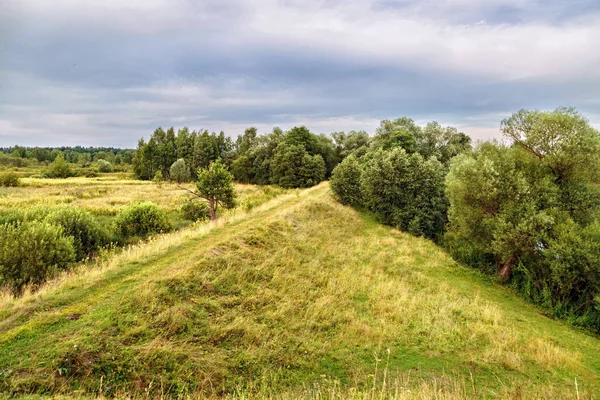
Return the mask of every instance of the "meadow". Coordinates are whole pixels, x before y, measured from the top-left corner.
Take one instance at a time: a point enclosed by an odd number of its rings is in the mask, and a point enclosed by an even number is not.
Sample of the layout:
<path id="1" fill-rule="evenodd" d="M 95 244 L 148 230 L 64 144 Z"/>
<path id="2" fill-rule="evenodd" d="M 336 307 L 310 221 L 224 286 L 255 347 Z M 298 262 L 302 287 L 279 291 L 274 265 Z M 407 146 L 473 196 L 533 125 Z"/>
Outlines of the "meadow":
<path id="1" fill-rule="evenodd" d="M 144 398 L 363 398 L 453 398 L 554 398 L 591 399 L 600 396 L 600 339 L 543 315 L 535 307 L 473 270 L 459 265 L 434 243 L 379 224 L 370 217 L 333 201 L 327 183 L 313 188 L 285 194 L 252 209 L 225 216 L 216 222 L 197 225 L 157 237 L 103 261 L 100 265 L 62 275 L 39 291 L 16 298 L 6 295 L 0 303 L 0 391 L 8 395 Z"/>

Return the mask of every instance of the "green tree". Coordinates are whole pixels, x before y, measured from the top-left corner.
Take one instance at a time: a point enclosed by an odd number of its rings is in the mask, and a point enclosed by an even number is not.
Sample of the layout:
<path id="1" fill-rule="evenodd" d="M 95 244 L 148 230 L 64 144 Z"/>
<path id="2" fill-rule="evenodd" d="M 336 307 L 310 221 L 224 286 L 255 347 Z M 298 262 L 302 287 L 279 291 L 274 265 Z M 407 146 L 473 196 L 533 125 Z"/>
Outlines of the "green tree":
<path id="1" fill-rule="evenodd" d="M 336 166 L 333 172 L 330 182 L 330 186 L 337 199 L 343 204 L 359 208 L 363 206 L 363 202 L 360 183 L 361 181 L 362 169 L 357 159 L 353 154 L 344 159 L 341 163 Z"/>
<path id="2" fill-rule="evenodd" d="M 449 219 L 450 223 L 446 240 L 454 256 L 472 265 L 498 271 L 499 276 L 529 298 L 552 309 L 558 315 L 573 314 L 580 318 L 591 313 L 600 321 L 593 299 L 600 293 L 597 278 L 600 268 L 594 264 L 600 257 L 600 247 L 594 244 L 600 231 L 596 222 L 599 203 L 597 181 L 600 159 L 600 133 L 591 127 L 585 119 L 572 109 L 558 109 L 552 112 L 528 111 L 521 110 L 502 122 L 502 130 L 512 143 L 508 146 L 488 143 L 477 146 L 473 152 L 461 154 L 452 161 L 447 180 L 447 191 L 450 202 Z"/>
<path id="3" fill-rule="evenodd" d="M 444 183 L 445 171 L 441 163 L 434 159 L 425 160 L 418 154 L 408 154 L 403 148 L 396 148 L 387 151 L 380 149 L 372 153 L 364 164 L 364 168 L 361 178 L 361 186 L 364 205 L 382 222 L 413 234 L 438 239 L 443 234 L 446 220 L 447 202 L 444 191 L 445 187 Z"/>
<path id="4" fill-rule="evenodd" d="M 102 159 L 97 160 L 98 172 L 103 173 L 108 173 L 113 172 L 113 166 L 109 161 Z"/>
<path id="5" fill-rule="evenodd" d="M 191 181 L 191 174 L 188 166 L 183 158 L 180 158 L 171 165 L 170 170 L 170 178 L 178 183 L 187 182 Z"/>
<path id="6" fill-rule="evenodd" d="M 236 203 L 236 198 L 232 174 L 226 168 L 220 160 L 217 160 L 204 169 L 200 169 L 197 174 L 198 178 L 196 183 L 197 191 L 193 192 L 195 196 L 208 201 L 210 219 L 214 221 L 217 217 L 217 210 L 219 206 L 226 208 L 234 208 Z"/>
<path id="7" fill-rule="evenodd" d="M 421 128 L 410 118 L 403 117 L 393 120 L 382 120 L 372 141 L 373 148 L 380 148 L 387 150 L 398 147 L 403 149 L 409 154 L 417 151 L 417 140 L 421 135 Z"/>
<path id="8" fill-rule="evenodd" d="M 51 178 L 63 178 L 61 179 L 67 178 L 73 175 L 70 167 L 68 163 L 64 159 L 62 155 L 58 155 L 45 174 Z"/>
<path id="9" fill-rule="evenodd" d="M 278 145 L 271 163 L 271 182 L 285 188 L 309 187 L 322 181 L 325 176 L 325 163 L 320 155 L 311 156 L 301 145 L 292 145 L 286 142 L 283 142 Z"/>

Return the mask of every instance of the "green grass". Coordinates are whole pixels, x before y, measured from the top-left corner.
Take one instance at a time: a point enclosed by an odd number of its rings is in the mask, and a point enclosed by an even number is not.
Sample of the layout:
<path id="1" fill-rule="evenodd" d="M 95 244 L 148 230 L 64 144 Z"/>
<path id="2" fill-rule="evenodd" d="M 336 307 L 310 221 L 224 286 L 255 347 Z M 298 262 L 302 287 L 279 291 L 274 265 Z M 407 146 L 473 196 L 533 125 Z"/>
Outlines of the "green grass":
<path id="1" fill-rule="evenodd" d="M 8 395 L 67 395 L 152 397 L 307 398 L 600 398 L 600 339 L 540 315 L 534 307 L 474 271 L 456 264 L 443 250 L 432 243 L 380 225 L 368 217 L 332 201 L 326 183 L 310 190 L 283 195 L 245 213 L 227 216 L 217 223 L 184 229 L 118 255 L 92 270 L 84 270 L 58 279 L 39 292 L 20 299 L 6 297 L 0 301 L 0 391 Z M 66 318 L 80 313 L 79 320 Z"/>

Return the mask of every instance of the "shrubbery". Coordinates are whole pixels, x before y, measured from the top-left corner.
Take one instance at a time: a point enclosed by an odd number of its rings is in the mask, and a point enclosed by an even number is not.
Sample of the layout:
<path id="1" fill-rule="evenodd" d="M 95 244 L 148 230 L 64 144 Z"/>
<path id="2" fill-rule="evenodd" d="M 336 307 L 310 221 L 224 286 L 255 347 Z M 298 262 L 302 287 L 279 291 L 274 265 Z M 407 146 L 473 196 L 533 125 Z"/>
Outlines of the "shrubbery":
<path id="1" fill-rule="evenodd" d="M 343 160 L 334 170 L 330 182 L 330 186 L 337 199 L 343 204 L 359 208 L 363 205 L 360 181 L 361 181 L 362 167 L 354 155 L 351 155 Z"/>
<path id="2" fill-rule="evenodd" d="M 62 155 L 59 155 L 45 172 L 44 174 L 49 178 L 58 178 L 62 179 L 67 178 L 73 176 L 73 173 L 69 164 L 63 157 Z"/>
<path id="3" fill-rule="evenodd" d="M 109 234 L 98 222 L 92 214 L 87 211 L 76 208 L 60 208 L 48 214 L 44 220 L 49 223 L 63 227 L 63 233 L 68 236 L 73 238 L 73 244 L 75 252 L 75 257 L 77 261 L 83 260 L 87 257 L 96 253 L 105 245 L 109 242 Z"/>
<path id="4" fill-rule="evenodd" d="M 182 205 L 181 210 L 182 217 L 187 220 L 194 221 L 198 221 L 205 220 L 209 218 L 209 208 L 208 204 L 204 201 L 187 201 Z"/>
<path id="5" fill-rule="evenodd" d="M 425 160 L 418 154 L 408 154 L 403 148 L 394 148 L 390 150 L 379 149 L 368 153 L 358 161 L 352 155 L 335 168 L 331 180 L 331 187 L 335 195 L 342 203 L 369 210 L 382 222 L 419 236 L 440 239 L 443 233 L 446 219 L 447 202 L 444 192 L 445 168 L 435 159 Z"/>
<path id="6" fill-rule="evenodd" d="M 108 173 L 113 172 L 113 165 L 108 161 L 101 159 L 100 158 L 97 162 L 97 168 L 98 172 L 103 173 Z"/>
<path id="7" fill-rule="evenodd" d="M 125 238 L 133 236 L 145 236 L 157 233 L 161 233 L 169 231 L 171 227 L 169 220 L 165 212 L 157 205 L 151 202 L 143 202 L 130 205 L 119 214 L 116 221 L 116 225 L 118 233 Z"/>
<path id="8" fill-rule="evenodd" d="M 13 172 L 3 172 L 5 173 L 0 173 L 0 187 L 16 187 L 20 185 L 20 180 L 19 175 Z"/>
<path id="9" fill-rule="evenodd" d="M 33 222 L 21 222 L 14 224 L 5 224 L 0 226 L 0 284 L 10 285 L 17 293 L 25 284 L 38 284 L 42 283 L 58 271 L 66 269 L 75 259 L 75 252 L 73 246 L 73 239 L 64 235 L 62 227 L 45 222 L 31 221 Z"/>

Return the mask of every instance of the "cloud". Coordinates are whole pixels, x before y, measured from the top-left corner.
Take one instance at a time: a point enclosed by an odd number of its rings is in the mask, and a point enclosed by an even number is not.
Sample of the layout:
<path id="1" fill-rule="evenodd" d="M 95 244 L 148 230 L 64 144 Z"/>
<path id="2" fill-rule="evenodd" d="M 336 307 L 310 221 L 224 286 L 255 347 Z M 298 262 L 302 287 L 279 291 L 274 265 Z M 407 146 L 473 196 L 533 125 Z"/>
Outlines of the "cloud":
<path id="1" fill-rule="evenodd" d="M 220 0 L 201 1 L 183 0 L 113 0 L 81 2 L 76 0 L 5 0 L 0 7 L 0 58 L 0 146 L 21 143 L 52 145 L 79 144 L 134 146 L 138 137 L 148 135 L 158 126 L 186 126 L 237 134 L 250 124 L 266 129 L 304 124 L 318 131 L 364 129 L 373 132 L 379 120 L 407 115 L 421 121 L 435 120 L 460 126 L 477 138 L 497 136 L 500 119 L 521 108 L 551 109 L 563 105 L 575 105 L 595 124 L 600 123 L 600 52 L 600 6 L 594 1 L 493 0 L 484 2 L 469 0 L 310 0 Z"/>

